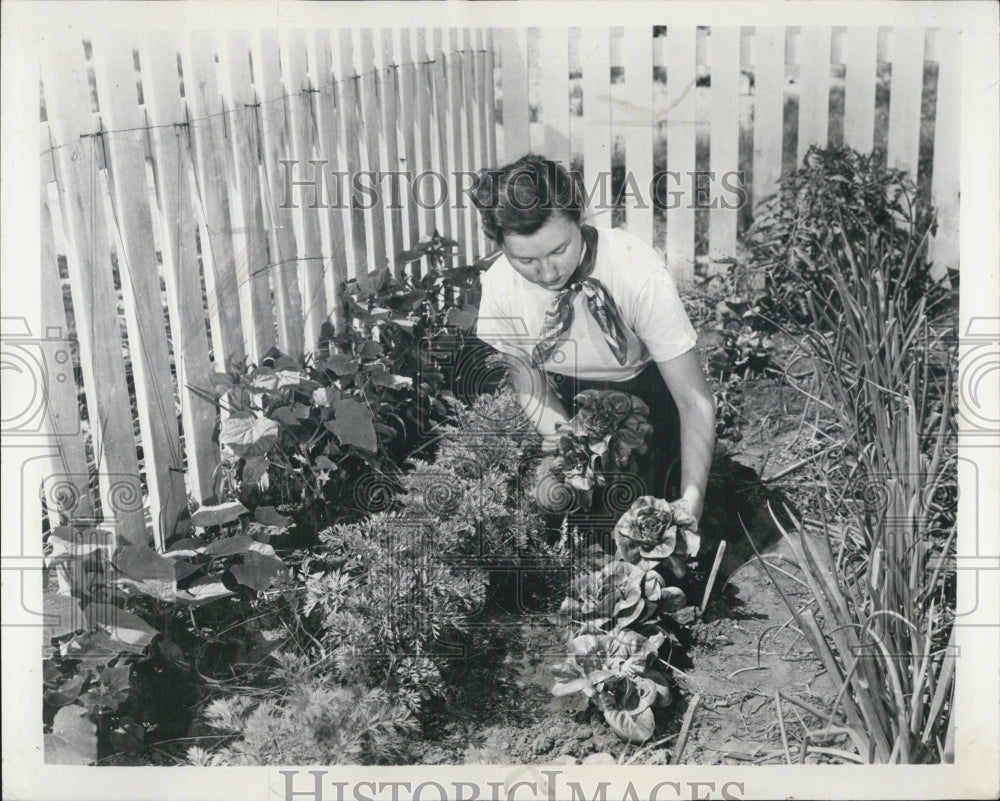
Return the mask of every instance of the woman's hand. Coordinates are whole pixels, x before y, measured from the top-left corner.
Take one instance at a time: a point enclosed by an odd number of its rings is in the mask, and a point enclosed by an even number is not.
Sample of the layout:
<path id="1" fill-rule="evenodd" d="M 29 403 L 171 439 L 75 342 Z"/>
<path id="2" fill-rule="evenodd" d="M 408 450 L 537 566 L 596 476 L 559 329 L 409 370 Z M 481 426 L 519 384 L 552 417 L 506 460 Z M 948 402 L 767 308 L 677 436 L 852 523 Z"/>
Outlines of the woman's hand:
<path id="1" fill-rule="evenodd" d="M 560 435 L 556 425 L 568 423 L 568 419 L 564 407 L 550 387 L 542 372 L 525 360 L 505 354 L 504 362 L 516 396 L 526 415 L 537 431 L 543 438 L 543 452 L 556 452 Z"/>
<path id="2" fill-rule="evenodd" d="M 576 490 L 568 486 L 559 478 L 554 475 L 553 468 L 556 459 L 556 455 L 550 455 L 543 458 L 539 465 L 534 490 L 534 498 L 540 509 L 553 513 L 563 513 L 575 506 Z"/>
<path id="3" fill-rule="evenodd" d="M 684 498 L 670 502 L 671 510 L 674 516 L 674 522 L 681 528 L 687 529 L 692 532 L 697 532 L 701 513 L 701 509 L 695 509 L 690 501 Z"/>

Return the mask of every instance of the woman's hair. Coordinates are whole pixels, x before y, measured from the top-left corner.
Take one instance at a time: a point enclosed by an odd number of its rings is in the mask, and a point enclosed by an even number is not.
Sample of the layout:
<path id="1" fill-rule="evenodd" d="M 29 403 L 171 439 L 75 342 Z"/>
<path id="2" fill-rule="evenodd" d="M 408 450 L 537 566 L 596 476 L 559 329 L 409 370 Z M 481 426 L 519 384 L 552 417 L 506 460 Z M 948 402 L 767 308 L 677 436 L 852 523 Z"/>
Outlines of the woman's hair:
<path id="1" fill-rule="evenodd" d="M 481 214 L 485 234 L 498 245 L 502 245 L 505 234 L 531 235 L 541 228 L 554 214 L 560 213 L 579 225 L 584 210 L 584 196 L 577 176 L 569 173 L 562 165 L 538 155 L 528 154 L 514 162 L 498 169 L 484 169 L 480 171 L 472 188 L 472 197 L 474 204 Z"/>

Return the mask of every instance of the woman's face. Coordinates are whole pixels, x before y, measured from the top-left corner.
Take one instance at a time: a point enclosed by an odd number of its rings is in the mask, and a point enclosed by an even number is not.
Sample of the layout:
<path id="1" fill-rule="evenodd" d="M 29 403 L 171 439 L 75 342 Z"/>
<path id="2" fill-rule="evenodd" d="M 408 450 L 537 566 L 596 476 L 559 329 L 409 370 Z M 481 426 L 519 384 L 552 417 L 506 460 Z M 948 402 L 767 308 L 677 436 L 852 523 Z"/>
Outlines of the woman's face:
<path id="1" fill-rule="evenodd" d="M 582 233 L 579 225 L 561 213 L 554 213 L 538 231 L 529 235 L 505 233 L 502 249 L 514 269 L 528 281 L 551 290 L 561 289 L 579 264 L 583 243 Z"/>

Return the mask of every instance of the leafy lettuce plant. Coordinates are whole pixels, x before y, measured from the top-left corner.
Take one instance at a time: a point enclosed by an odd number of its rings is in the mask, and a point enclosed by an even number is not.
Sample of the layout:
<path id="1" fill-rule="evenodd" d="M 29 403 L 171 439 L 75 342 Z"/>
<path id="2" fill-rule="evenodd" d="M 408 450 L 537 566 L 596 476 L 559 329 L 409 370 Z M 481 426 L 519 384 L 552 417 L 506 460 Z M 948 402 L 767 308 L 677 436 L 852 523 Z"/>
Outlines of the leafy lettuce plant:
<path id="1" fill-rule="evenodd" d="M 687 557 L 696 554 L 701 542 L 693 530 L 696 521 L 679 503 L 673 505 L 651 496 L 642 496 L 620 519 L 614 530 L 617 557 L 598 570 L 578 577 L 555 618 L 569 625 L 569 655 L 565 663 L 553 669 L 558 680 L 552 692 L 558 696 L 581 691 L 600 709 L 616 733 L 627 742 L 643 742 L 654 734 L 653 707 L 670 703 L 665 674 L 658 670 L 659 654 L 672 628 L 666 618 L 688 604 L 684 591 L 670 583 L 685 576 Z"/>
<path id="2" fill-rule="evenodd" d="M 661 569 L 678 579 L 683 577 L 687 572 L 686 559 L 696 555 L 700 547 L 700 538 L 693 530 L 696 520 L 678 503 L 672 504 L 652 496 L 642 496 L 636 500 L 615 526 L 614 533 L 618 558 L 647 570 Z"/>
<path id="3" fill-rule="evenodd" d="M 646 622 L 653 622 L 662 615 L 675 611 L 686 605 L 686 596 L 678 587 L 668 587 L 660 574 L 621 560 L 613 560 L 600 570 L 581 575 L 574 581 L 571 593 L 562 603 L 557 617 L 577 627 L 576 635 L 588 630 L 622 630 L 628 627 L 640 628 Z"/>
<path id="4" fill-rule="evenodd" d="M 660 668 L 659 650 L 664 641 L 663 633 L 648 637 L 631 630 L 617 630 L 610 632 L 595 630 L 570 639 L 568 644 L 569 654 L 564 662 L 552 668 L 557 680 L 552 693 L 559 697 L 581 691 L 595 704 L 616 734 L 625 742 L 642 743 L 652 736 L 655 725 L 653 708 L 670 705 L 671 697 L 666 675 Z"/>
<path id="5" fill-rule="evenodd" d="M 605 472 L 632 470 L 636 468 L 633 456 L 646 453 L 648 446 L 646 441 L 653 428 L 648 422 L 649 408 L 640 398 L 614 390 L 588 390 L 576 395 L 577 414 L 566 423 L 558 427 L 563 433 L 559 441 L 557 454 L 551 466 L 552 474 L 568 486 L 588 497 L 595 487 L 605 486 Z"/>

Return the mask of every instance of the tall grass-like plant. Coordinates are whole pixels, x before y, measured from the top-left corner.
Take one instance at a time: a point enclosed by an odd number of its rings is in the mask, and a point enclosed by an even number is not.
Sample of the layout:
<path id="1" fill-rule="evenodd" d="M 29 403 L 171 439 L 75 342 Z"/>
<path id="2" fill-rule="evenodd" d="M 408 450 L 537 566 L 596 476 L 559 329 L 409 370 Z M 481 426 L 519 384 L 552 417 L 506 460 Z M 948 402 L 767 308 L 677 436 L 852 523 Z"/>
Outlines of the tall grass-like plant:
<path id="1" fill-rule="evenodd" d="M 954 587 L 949 572 L 955 546 L 956 424 L 952 382 L 957 359 L 953 318 L 913 287 L 923 280 L 925 229 L 914 246 L 900 250 L 897 227 L 888 224 L 861 231 L 845 222 L 841 207 L 834 207 L 819 257 L 796 251 L 804 272 L 790 271 L 801 288 L 811 325 L 798 329 L 812 354 L 825 401 L 829 403 L 846 435 L 845 459 L 851 480 L 832 511 L 841 519 L 840 533 L 823 508 L 821 525 L 809 529 L 790 515 L 775 518 L 794 553 L 813 597 L 804 608 L 785 598 L 804 636 L 840 688 L 827 725 L 843 713 L 842 731 L 850 734 L 863 759 L 875 762 L 922 763 L 952 759 L 952 729 Z M 825 275 L 826 291 L 817 291 L 816 275 Z"/>

